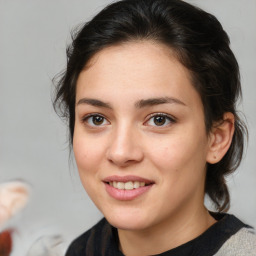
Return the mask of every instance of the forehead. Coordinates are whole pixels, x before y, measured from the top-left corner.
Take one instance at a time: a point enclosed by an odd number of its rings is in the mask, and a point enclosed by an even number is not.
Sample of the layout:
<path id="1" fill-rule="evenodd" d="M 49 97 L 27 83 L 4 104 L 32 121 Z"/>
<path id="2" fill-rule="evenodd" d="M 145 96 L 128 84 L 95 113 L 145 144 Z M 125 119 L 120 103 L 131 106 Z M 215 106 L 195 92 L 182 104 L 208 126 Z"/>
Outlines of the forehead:
<path id="1" fill-rule="evenodd" d="M 125 93 L 125 99 L 136 99 L 151 97 L 162 97 L 166 96 L 179 98 L 189 104 L 193 100 L 200 100 L 199 96 L 192 85 L 190 77 L 190 72 L 179 62 L 170 48 L 162 44 L 146 41 L 139 42 L 131 42 L 105 48 L 93 56 L 79 76 L 77 83 L 77 102 L 79 97 L 96 97 L 114 99 L 121 96 L 120 92 Z"/>

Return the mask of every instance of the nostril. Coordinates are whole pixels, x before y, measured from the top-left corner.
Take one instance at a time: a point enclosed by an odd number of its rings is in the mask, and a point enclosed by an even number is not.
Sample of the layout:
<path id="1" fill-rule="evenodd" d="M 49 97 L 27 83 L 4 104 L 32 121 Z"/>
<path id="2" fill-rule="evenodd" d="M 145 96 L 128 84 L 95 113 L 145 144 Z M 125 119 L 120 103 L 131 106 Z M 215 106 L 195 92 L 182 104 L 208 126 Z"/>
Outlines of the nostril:
<path id="1" fill-rule="evenodd" d="M 107 152 L 107 158 L 109 162 L 118 166 L 123 167 L 142 161 L 143 157 L 143 152 L 139 149 L 133 149 L 126 151 L 120 151 L 118 152 L 112 149 Z"/>

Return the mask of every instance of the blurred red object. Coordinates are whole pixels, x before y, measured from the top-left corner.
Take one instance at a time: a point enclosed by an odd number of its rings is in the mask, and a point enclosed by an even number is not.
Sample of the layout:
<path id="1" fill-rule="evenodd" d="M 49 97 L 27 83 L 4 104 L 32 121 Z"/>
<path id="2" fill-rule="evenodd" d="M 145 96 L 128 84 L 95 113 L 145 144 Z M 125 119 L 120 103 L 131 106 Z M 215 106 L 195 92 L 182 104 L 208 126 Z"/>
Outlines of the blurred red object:
<path id="1" fill-rule="evenodd" d="M 12 231 L 10 230 L 6 230 L 0 233 L 0 256 L 9 256 L 11 252 L 12 248 L 12 239 L 11 235 Z"/>

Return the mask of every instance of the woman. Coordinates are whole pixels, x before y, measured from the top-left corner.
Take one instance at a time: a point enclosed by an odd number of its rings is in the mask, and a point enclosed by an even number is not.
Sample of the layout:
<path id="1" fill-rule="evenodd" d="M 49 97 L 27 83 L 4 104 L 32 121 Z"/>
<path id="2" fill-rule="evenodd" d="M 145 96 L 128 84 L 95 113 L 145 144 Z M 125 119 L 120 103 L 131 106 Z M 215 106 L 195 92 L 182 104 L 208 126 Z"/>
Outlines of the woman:
<path id="1" fill-rule="evenodd" d="M 96 255 L 256 255 L 256 239 L 250 227 L 243 223 L 234 216 L 222 213 L 228 210 L 230 201 L 224 176 L 231 173 L 238 167 L 242 157 L 246 128 L 236 112 L 236 102 L 241 93 L 238 64 L 229 46 L 229 38 L 215 17 L 199 9 L 179 0 L 124 0 L 108 6 L 83 27 L 76 35 L 72 45 L 68 50 L 68 58 L 67 69 L 58 83 L 55 105 L 69 121 L 70 137 L 82 184 L 95 204 L 103 214 L 105 218 L 74 241 L 67 251 L 66 256 Z M 204 205 L 204 195 L 208 195 L 215 205 L 218 213 L 209 212 Z"/>

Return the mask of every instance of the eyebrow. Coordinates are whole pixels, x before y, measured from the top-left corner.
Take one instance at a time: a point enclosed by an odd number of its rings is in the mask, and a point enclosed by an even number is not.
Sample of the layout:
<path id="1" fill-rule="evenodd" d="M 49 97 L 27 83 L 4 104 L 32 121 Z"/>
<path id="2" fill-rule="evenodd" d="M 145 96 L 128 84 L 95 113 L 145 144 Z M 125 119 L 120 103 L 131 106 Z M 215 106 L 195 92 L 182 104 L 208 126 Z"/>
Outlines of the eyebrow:
<path id="1" fill-rule="evenodd" d="M 186 106 L 186 104 L 178 99 L 177 98 L 169 97 L 162 97 L 158 98 L 152 98 L 139 100 L 135 105 L 138 108 L 142 108 L 147 106 L 151 106 L 163 104 L 168 104 L 166 103 L 173 104 L 178 104 Z"/>
<path id="2" fill-rule="evenodd" d="M 177 98 L 169 97 L 161 97 L 159 98 L 155 98 L 143 99 L 136 102 L 135 105 L 136 108 L 143 108 L 149 106 L 153 106 L 163 104 L 177 104 L 181 105 L 186 106 L 186 104 L 178 99 Z M 92 105 L 93 106 L 105 108 L 110 109 L 112 109 L 111 105 L 109 103 L 101 101 L 102 100 L 87 98 L 81 98 L 77 103 L 77 105 L 84 104 Z"/>
<path id="3" fill-rule="evenodd" d="M 86 104 L 94 106 L 101 107 L 105 108 L 112 109 L 111 105 L 108 103 L 104 102 L 100 100 L 88 98 L 84 98 L 80 99 L 77 103 L 77 105 L 84 104 Z"/>

